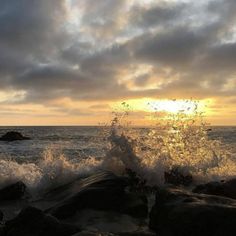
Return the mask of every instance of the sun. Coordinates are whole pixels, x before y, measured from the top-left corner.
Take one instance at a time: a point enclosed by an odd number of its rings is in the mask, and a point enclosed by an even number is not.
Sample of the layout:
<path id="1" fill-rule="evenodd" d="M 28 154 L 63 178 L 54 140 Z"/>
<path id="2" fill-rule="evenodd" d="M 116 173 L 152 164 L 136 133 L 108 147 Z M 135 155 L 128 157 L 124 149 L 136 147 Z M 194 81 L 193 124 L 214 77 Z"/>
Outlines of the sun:
<path id="1" fill-rule="evenodd" d="M 148 104 L 148 108 L 147 108 L 149 111 L 158 112 L 175 113 L 173 114 L 181 113 L 188 114 L 192 114 L 198 109 L 198 105 L 196 101 L 189 100 L 162 100 L 158 101 L 150 101 Z"/>
<path id="2" fill-rule="evenodd" d="M 143 98 L 139 99 L 131 99 L 126 101 L 125 103 L 128 104 L 133 111 L 138 111 L 150 113 L 155 112 L 163 112 L 169 114 L 176 114 L 180 113 L 185 114 L 189 114 L 189 115 L 193 114 L 197 111 L 206 112 L 206 106 L 207 102 L 205 100 L 201 100 L 197 101 L 196 100 L 168 99 L 160 99 L 146 98 Z"/>

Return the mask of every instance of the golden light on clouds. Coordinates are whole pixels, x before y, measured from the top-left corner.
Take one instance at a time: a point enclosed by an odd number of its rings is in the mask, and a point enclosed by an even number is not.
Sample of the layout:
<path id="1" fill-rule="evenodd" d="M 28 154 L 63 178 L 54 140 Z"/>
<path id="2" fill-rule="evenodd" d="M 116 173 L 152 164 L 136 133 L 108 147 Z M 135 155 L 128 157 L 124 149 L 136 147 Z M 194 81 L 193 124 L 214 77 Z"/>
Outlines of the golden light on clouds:
<path id="1" fill-rule="evenodd" d="M 23 99 L 26 93 L 25 91 L 0 91 L 0 102 L 15 102 L 19 101 L 18 102 Z"/>

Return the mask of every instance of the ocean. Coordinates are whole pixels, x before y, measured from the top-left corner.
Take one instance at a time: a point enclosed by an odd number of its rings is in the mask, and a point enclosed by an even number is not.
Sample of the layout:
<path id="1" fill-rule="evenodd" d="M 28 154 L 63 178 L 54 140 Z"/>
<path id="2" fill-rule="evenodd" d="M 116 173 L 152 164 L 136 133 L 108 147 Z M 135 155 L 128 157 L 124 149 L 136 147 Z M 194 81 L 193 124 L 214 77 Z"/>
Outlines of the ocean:
<path id="1" fill-rule="evenodd" d="M 97 233 L 93 234 L 86 233 L 82 235 L 95 235 L 99 232 L 124 232 L 117 235 L 128 235 L 126 232 L 144 232 L 133 235 L 155 235 L 149 232 L 149 216 L 138 219 L 136 214 L 145 206 L 145 213 L 155 208 L 155 192 L 160 187 L 167 188 L 165 174 L 177 169 L 184 176 L 191 174 L 193 182 L 182 191 L 190 190 L 199 184 L 214 181 L 229 180 L 236 177 L 236 127 L 216 127 L 196 126 L 191 122 L 180 122 L 149 128 L 136 128 L 128 126 L 122 126 L 116 121 L 109 127 L 84 127 L 80 126 L 74 127 L 0 127 L 0 136 L 9 131 L 17 131 L 32 139 L 10 142 L 0 141 L 0 189 L 7 186 L 27 186 L 22 199 L 13 201 L 1 201 L 0 208 L 4 215 L 4 220 L 9 220 L 22 215 L 26 206 L 30 206 L 26 212 L 37 211 L 42 216 L 51 209 L 57 208 L 62 202 L 62 212 L 68 212 L 64 209 L 69 201 L 69 211 L 70 216 L 65 222 L 75 225 L 84 230 Z M 192 203 L 193 199 L 198 199 L 195 195 L 189 195 L 186 204 L 181 202 L 181 210 L 183 205 L 188 208 L 191 203 L 195 208 L 204 207 L 207 215 L 209 209 L 214 208 L 211 218 L 215 216 L 215 203 L 207 203 L 202 200 L 203 196 L 199 194 L 199 201 Z M 127 205 L 132 207 L 138 205 L 135 215 L 129 215 L 119 209 Z M 119 184 L 122 179 L 123 185 L 129 179 L 129 188 L 122 186 L 116 199 L 117 192 L 113 189 L 120 189 Z M 31 212 L 25 223 L 26 230 L 31 230 L 29 223 L 31 218 Z M 118 208 L 115 212 L 113 202 L 119 200 Z M 227 197 L 225 210 L 231 206 Z M 219 220 L 224 223 L 225 214 Z M 126 199 L 133 199 L 130 203 Z M 112 235 L 103 233 L 98 235 Z M 20 191 L 17 187 L 14 191 Z M 183 196 L 186 192 L 180 192 Z M 125 194 L 125 198 L 119 197 Z M 41 222 L 39 228 L 42 229 Z"/>
<path id="2" fill-rule="evenodd" d="M 207 139 L 204 136 L 192 134 L 177 143 L 172 141 L 173 136 L 166 141 L 158 140 L 157 135 L 152 135 L 152 141 L 149 140 L 150 134 L 150 129 L 146 128 L 133 128 L 137 136 L 133 136 L 133 141 L 137 141 L 131 151 L 128 147 L 122 149 L 122 153 L 114 154 L 114 145 L 110 145 L 111 140 L 108 138 L 109 128 L 95 126 L 45 127 L 33 127 L 0 127 L 0 136 L 9 131 L 17 131 L 31 138 L 30 140 L 8 142 L 0 141 L 0 184 L 5 185 L 20 179 L 33 189 L 51 187 L 68 181 L 78 175 L 85 175 L 103 168 L 108 169 L 114 172 L 121 170 L 124 164 L 135 169 L 153 184 L 161 182 L 163 171 L 167 165 L 180 165 L 195 173 L 198 179 L 211 178 L 226 178 L 227 174 L 234 175 L 236 168 L 236 161 L 235 157 L 236 149 L 236 127 L 212 127 L 206 133 L 208 141 L 201 139 Z M 212 153 L 206 153 L 209 149 L 213 149 Z M 124 141 L 121 145 L 127 145 Z M 161 148 L 158 143 L 162 143 Z M 230 158 L 230 162 L 225 160 Z M 138 163 L 135 159 L 139 159 Z"/>

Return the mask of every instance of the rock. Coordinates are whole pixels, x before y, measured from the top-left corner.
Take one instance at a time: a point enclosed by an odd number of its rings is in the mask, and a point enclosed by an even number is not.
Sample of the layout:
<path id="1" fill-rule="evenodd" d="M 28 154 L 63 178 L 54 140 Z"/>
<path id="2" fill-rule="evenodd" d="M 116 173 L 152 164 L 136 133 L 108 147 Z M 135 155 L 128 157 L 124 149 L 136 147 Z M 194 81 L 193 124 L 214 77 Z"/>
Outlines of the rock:
<path id="1" fill-rule="evenodd" d="M 180 168 L 174 168 L 168 172 L 165 172 L 164 175 L 165 183 L 172 184 L 178 186 L 182 185 L 184 186 L 188 186 L 192 184 L 193 180 L 192 175 L 188 173 L 186 174 L 182 173 L 179 169 Z"/>
<path id="2" fill-rule="evenodd" d="M 214 196 L 199 194 L 195 194 L 185 191 L 177 189 L 160 189 L 157 193 L 156 198 L 156 202 L 151 211 L 149 225 L 151 229 L 161 236 L 201 236 L 231 236 L 236 235 L 236 201 L 232 199 Z"/>
<path id="3" fill-rule="evenodd" d="M 44 199 L 52 201 L 63 200 L 68 197 L 71 197 L 77 192 L 87 188 L 87 187 L 100 186 L 106 187 L 111 186 L 114 192 L 115 191 L 120 192 L 124 192 L 124 188 L 128 185 L 128 183 L 127 179 L 122 177 L 118 177 L 111 172 L 106 172 L 101 171 L 88 177 L 76 179 L 69 183 L 63 185 L 51 190 L 44 195 L 43 198 Z"/>
<path id="4" fill-rule="evenodd" d="M 125 187 L 127 186 L 127 182 L 125 178 L 117 176 L 111 173 L 107 172 L 102 172 L 92 176 L 76 182 L 78 186 L 74 188 L 74 193 L 70 190 L 73 185 L 67 186 L 67 193 L 71 193 L 66 198 L 62 200 L 54 206 L 45 211 L 48 212 L 54 216 L 60 219 L 64 219 L 73 216 L 77 212 L 86 209 L 90 209 L 108 211 L 116 211 L 122 213 L 131 215 L 135 217 L 146 217 L 148 210 L 147 204 L 147 200 L 145 196 L 141 194 L 134 194 L 125 192 Z M 52 192 L 47 194 L 46 198 L 53 199 L 54 194 L 57 193 L 62 196 L 61 191 L 57 189 Z"/>
<path id="5" fill-rule="evenodd" d="M 5 236 L 4 227 L 3 225 L 0 225 L 0 236 Z"/>
<path id="6" fill-rule="evenodd" d="M 147 194 L 151 194 L 155 192 L 156 190 L 156 186 L 151 186 L 147 185 L 147 181 L 139 175 L 134 171 L 126 167 L 125 172 L 128 177 L 128 188 L 131 192 L 142 193 L 142 192 Z"/>
<path id="7" fill-rule="evenodd" d="M 82 231 L 84 232 L 80 232 L 72 236 L 155 236 L 156 234 L 151 232 L 145 231 L 126 232 L 122 233 L 117 233 L 101 232 L 96 232 L 86 231 Z"/>
<path id="8" fill-rule="evenodd" d="M 36 208 L 32 207 L 29 206 L 21 211 L 17 217 L 16 217 L 12 220 L 6 222 L 6 225 L 4 229 L 5 235 L 6 236 L 69 236 L 74 234 L 80 230 L 75 226 L 69 224 L 63 223 L 59 221 L 55 218 L 49 215 L 44 214 L 42 211 Z"/>
<path id="9" fill-rule="evenodd" d="M 13 131 L 9 131 L 11 132 L 8 132 L 1 137 L 0 140 L 5 141 L 9 141 L 24 140 L 28 140 L 31 138 L 23 136 L 21 133 Z"/>
<path id="10" fill-rule="evenodd" d="M 143 218 L 148 216 L 148 202 L 147 198 L 144 194 L 132 193 L 126 193 L 124 197 L 120 199 L 120 204 L 121 204 L 120 208 L 120 212 L 123 213 L 127 214 L 133 217 L 139 218 Z"/>
<path id="11" fill-rule="evenodd" d="M 28 197 L 29 193 L 27 192 L 27 188 L 25 184 L 23 182 L 19 181 L 4 188 L 0 190 L 0 201 L 17 200 L 19 200 Z"/>
<path id="12" fill-rule="evenodd" d="M 193 190 L 193 192 L 197 193 L 201 193 L 206 194 L 223 196 L 231 198 L 236 199 L 236 179 L 234 179 L 224 182 L 211 182 L 209 183 L 196 186 Z"/>
<path id="13" fill-rule="evenodd" d="M 2 211 L 0 209 L 0 222 L 2 222 L 4 217 L 4 215 Z"/>
<path id="14" fill-rule="evenodd" d="M 118 233 L 117 236 L 156 236 L 156 234 L 152 232 L 146 231 L 136 231 L 134 232 L 128 232 L 122 233 Z"/>
<path id="15" fill-rule="evenodd" d="M 87 231 L 84 231 L 80 232 L 72 236 L 116 236 L 115 234 L 107 232 L 97 232 Z"/>

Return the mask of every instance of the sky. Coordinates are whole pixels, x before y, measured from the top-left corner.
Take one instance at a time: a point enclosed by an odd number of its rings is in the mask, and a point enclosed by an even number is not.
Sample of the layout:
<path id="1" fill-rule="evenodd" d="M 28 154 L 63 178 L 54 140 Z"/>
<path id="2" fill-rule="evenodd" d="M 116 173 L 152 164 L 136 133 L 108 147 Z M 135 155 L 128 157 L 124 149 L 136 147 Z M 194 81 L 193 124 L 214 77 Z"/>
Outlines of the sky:
<path id="1" fill-rule="evenodd" d="M 181 0 L 58 0 L 0 0 L 0 125 L 95 125 L 109 120 L 111 111 L 119 104 L 125 101 L 132 107 L 134 118 L 141 125 L 148 121 L 147 114 L 153 111 L 147 107 L 149 103 L 164 102 L 164 107 L 171 106 L 167 110 L 173 110 L 173 103 L 167 102 L 174 99 L 178 104 L 185 100 L 197 100 L 204 105 L 206 119 L 213 125 L 236 125 L 236 0 L 201 0 L 197 1 Z"/>

